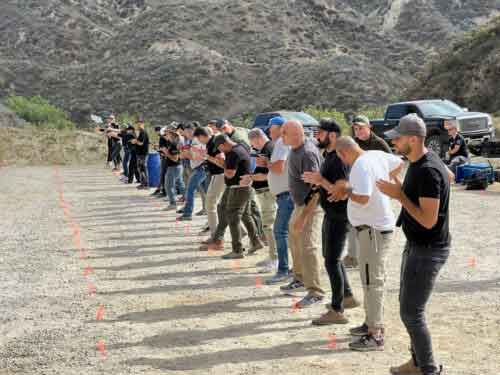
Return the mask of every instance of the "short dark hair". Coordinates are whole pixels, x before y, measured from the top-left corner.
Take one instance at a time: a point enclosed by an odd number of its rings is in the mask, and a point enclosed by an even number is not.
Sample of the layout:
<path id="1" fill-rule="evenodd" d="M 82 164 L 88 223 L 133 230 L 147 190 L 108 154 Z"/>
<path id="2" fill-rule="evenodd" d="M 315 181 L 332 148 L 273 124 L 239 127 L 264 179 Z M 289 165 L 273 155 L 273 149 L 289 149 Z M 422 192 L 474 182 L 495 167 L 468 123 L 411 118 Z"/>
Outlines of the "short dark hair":
<path id="1" fill-rule="evenodd" d="M 203 127 L 199 127 L 195 128 L 193 135 L 195 137 L 205 136 L 206 137 L 210 137 L 211 134 L 209 133 L 208 129 L 207 129 Z"/>
<path id="2" fill-rule="evenodd" d="M 319 122 L 319 129 L 321 129 L 329 132 L 333 132 L 340 136 L 342 132 L 342 128 L 341 127 L 335 119 L 329 118 L 322 118 Z"/>

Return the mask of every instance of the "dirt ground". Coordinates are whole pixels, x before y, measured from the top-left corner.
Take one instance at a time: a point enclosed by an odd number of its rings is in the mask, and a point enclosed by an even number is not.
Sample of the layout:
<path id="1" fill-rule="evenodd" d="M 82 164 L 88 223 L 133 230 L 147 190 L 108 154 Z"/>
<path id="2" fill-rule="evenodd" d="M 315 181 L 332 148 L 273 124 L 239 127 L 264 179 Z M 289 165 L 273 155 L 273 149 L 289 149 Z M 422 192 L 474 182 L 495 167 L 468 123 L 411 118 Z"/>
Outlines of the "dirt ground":
<path id="1" fill-rule="evenodd" d="M 200 238 L 196 235 L 206 219 L 198 218 L 189 225 L 175 224 L 175 214 L 161 210 L 166 203 L 148 198 L 147 193 L 120 183 L 115 175 L 100 166 L 55 168 L 45 167 L 0 168 L 0 374 L 191 374 L 343 374 L 388 374 L 388 368 L 408 359 L 408 339 L 398 315 L 398 296 L 400 256 L 404 238 L 399 230 L 392 247 L 388 274 L 386 308 L 387 340 L 385 352 L 357 353 L 348 350 L 348 328 L 363 322 L 362 308 L 349 311 L 350 324 L 338 327 L 313 327 L 310 320 L 325 311 L 323 305 L 300 311 L 292 308 L 294 298 L 281 296 L 276 286 L 265 286 L 253 265 L 265 257 L 265 252 L 238 262 L 221 260 L 218 253 L 202 253 L 197 250 Z M 500 190 L 498 186 L 487 192 L 467 192 L 455 187 L 451 207 L 454 243 L 451 256 L 442 273 L 427 312 L 437 357 L 451 375 L 500 375 L 500 232 L 498 225 L 500 209 Z M 362 298 L 358 271 L 352 270 L 349 275 L 357 297 Z M 327 290 L 327 276 L 323 272 L 323 282 Z"/>

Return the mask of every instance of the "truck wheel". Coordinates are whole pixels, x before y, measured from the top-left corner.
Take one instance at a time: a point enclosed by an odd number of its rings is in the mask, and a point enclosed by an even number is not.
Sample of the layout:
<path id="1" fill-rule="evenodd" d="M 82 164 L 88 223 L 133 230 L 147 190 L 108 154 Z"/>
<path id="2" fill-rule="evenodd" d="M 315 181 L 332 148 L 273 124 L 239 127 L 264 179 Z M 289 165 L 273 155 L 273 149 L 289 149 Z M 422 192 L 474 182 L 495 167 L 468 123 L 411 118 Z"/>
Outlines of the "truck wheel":
<path id="1" fill-rule="evenodd" d="M 442 157 L 443 146 L 440 135 L 432 135 L 428 137 L 427 138 L 425 143 L 427 148 L 428 148 L 434 152 L 441 157 Z"/>

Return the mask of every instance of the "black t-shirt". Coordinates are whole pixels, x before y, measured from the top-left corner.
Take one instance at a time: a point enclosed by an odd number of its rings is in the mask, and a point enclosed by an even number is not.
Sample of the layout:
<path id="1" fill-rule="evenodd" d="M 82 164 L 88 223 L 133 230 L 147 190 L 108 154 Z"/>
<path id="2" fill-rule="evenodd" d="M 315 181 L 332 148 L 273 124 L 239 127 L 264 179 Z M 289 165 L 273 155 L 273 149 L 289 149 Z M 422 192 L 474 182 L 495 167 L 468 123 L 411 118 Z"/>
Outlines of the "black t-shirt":
<path id="1" fill-rule="evenodd" d="M 466 146 L 465 140 L 462 135 L 457 133 L 457 134 L 455 138 L 450 137 L 449 142 L 449 148 L 452 149 L 456 146 L 460 146 L 458 152 L 452 155 L 450 153 L 450 161 L 459 156 L 462 156 L 468 159 L 469 155 L 467 148 L 467 144 Z"/>
<path id="2" fill-rule="evenodd" d="M 168 141 L 162 136 L 160 136 L 159 139 L 159 146 L 160 154 L 161 158 L 166 158 L 166 157 L 161 151 L 162 148 L 167 148 L 168 146 Z"/>
<path id="3" fill-rule="evenodd" d="M 179 155 L 180 153 L 180 146 L 178 142 L 176 141 L 167 141 L 167 149 L 171 155 Z M 167 161 L 166 163 L 167 167 L 177 166 L 181 164 L 181 160 L 180 158 L 175 161 L 167 157 Z"/>
<path id="4" fill-rule="evenodd" d="M 215 157 L 221 153 L 215 145 L 214 141 L 216 137 L 211 137 L 209 141 L 206 146 L 207 154 L 208 156 Z M 206 162 L 207 170 L 211 175 L 219 175 L 224 173 L 224 169 L 208 161 Z"/>
<path id="5" fill-rule="evenodd" d="M 324 161 L 320 170 L 321 175 L 331 183 L 334 183 L 339 180 L 348 180 L 349 172 L 349 167 L 345 165 L 337 155 L 335 151 L 324 153 Z M 328 193 L 324 188 L 320 188 L 320 203 L 325 212 L 326 216 L 331 219 L 347 220 L 347 200 L 335 202 L 328 202 Z"/>
<path id="6" fill-rule="evenodd" d="M 246 148 L 242 144 L 238 144 L 233 147 L 231 151 L 224 156 L 226 156 L 225 163 L 225 168 L 231 170 L 237 170 L 233 178 L 229 178 L 225 177 L 225 182 L 227 186 L 239 185 L 241 176 L 250 174 L 250 155 Z"/>
<path id="7" fill-rule="evenodd" d="M 435 226 L 431 229 L 427 229 L 420 225 L 403 207 L 397 225 L 401 225 L 408 241 L 420 245 L 450 246 L 451 238 L 449 231 L 449 208 L 450 186 L 447 168 L 438 156 L 434 152 L 430 151 L 419 160 L 410 164 L 403 185 L 403 189 L 405 194 L 414 204 L 419 205 L 419 197 L 440 199 L 440 203 L 438 220 Z"/>
<path id="8" fill-rule="evenodd" d="M 122 140 L 122 142 L 124 149 L 130 151 L 133 147 L 135 150 L 135 145 L 131 144 L 130 141 L 134 139 L 135 139 L 135 135 L 127 132 L 123 132 L 125 133 L 120 133 L 119 135 Z"/>
<path id="9" fill-rule="evenodd" d="M 145 130 L 141 129 L 137 138 L 138 142 L 140 142 L 144 144 L 142 145 L 137 145 L 136 147 L 136 151 L 137 155 L 142 155 L 140 156 L 148 155 L 149 151 L 149 138 L 147 133 Z"/>
<path id="10" fill-rule="evenodd" d="M 270 161 L 271 157 L 274 147 L 274 143 L 272 141 L 268 141 L 264 146 L 258 153 L 259 155 L 263 155 L 264 156 Z M 253 188 L 258 190 L 259 189 L 267 188 L 269 187 L 268 182 L 267 180 L 263 181 L 254 181 L 252 184 Z M 268 174 L 269 171 L 267 167 L 263 167 L 257 166 L 254 171 L 254 174 Z"/>

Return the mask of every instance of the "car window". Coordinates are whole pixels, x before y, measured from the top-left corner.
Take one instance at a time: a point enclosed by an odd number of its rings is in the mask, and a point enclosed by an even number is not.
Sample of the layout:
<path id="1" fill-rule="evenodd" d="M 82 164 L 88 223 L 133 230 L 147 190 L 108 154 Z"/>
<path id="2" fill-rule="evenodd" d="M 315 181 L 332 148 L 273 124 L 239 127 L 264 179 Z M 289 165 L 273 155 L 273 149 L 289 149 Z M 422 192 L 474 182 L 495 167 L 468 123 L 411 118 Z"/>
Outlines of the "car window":
<path id="1" fill-rule="evenodd" d="M 464 112 L 462 108 L 450 101 L 440 101 L 438 102 L 430 102 L 420 103 L 419 107 L 424 116 L 425 117 L 454 116 L 458 115 Z"/>
<path id="2" fill-rule="evenodd" d="M 392 105 L 388 107 L 386 115 L 387 119 L 399 119 L 409 113 L 409 109 L 407 105 Z"/>

